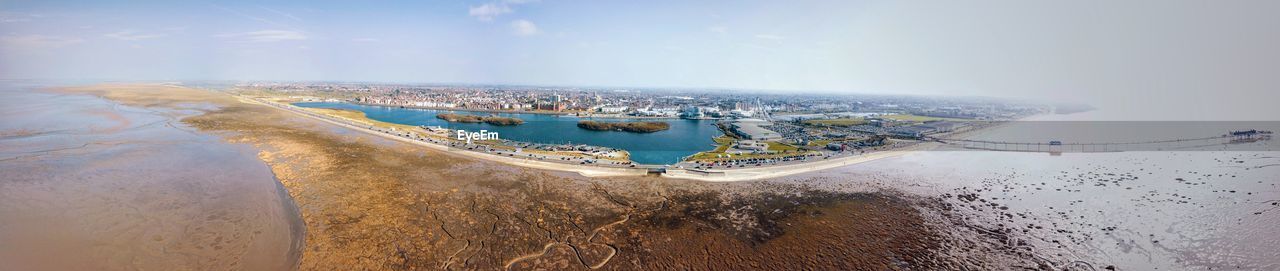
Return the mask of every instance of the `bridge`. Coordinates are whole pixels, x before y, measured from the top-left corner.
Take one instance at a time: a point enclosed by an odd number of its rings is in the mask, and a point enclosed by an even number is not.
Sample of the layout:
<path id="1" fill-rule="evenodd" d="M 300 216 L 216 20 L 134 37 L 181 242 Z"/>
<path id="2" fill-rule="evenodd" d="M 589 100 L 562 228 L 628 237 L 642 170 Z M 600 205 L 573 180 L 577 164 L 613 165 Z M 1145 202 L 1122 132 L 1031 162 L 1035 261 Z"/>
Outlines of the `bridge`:
<path id="1" fill-rule="evenodd" d="M 921 139 L 969 149 L 995 151 L 1063 153 L 1068 152 L 1078 153 L 1101 152 L 1142 151 L 1175 150 L 1231 144 L 1248 143 L 1271 139 L 1272 131 L 1250 130 L 1234 131 L 1219 136 L 1128 142 L 1098 142 L 1094 143 L 1050 141 L 1044 142 L 1017 142 L 959 139 L 927 137 Z"/>

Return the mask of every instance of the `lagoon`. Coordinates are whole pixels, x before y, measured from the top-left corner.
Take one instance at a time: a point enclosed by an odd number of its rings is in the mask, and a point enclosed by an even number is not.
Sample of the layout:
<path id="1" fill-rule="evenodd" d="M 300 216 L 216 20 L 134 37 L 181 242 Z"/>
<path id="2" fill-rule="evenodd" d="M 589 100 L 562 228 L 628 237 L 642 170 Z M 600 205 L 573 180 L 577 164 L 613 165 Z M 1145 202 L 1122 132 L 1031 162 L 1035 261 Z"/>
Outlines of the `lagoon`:
<path id="1" fill-rule="evenodd" d="M 517 141 L 550 144 L 584 144 L 625 150 L 630 153 L 632 161 L 642 164 L 673 164 L 694 153 L 715 149 L 713 138 L 724 134 L 710 120 L 662 119 L 672 126 L 667 130 L 646 134 L 611 131 L 592 131 L 579 128 L 575 125 L 581 120 L 616 121 L 655 121 L 651 119 L 586 118 L 573 116 L 521 113 L 500 113 L 373 106 L 338 102 L 303 102 L 292 104 L 301 107 L 355 110 L 365 113 L 369 119 L 398 124 L 437 126 L 474 132 L 485 130 L 498 133 L 500 138 Z M 438 113 L 451 113 L 487 116 L 491 115 L 519 118 L 525 121 L 525 124 L 516 126 L 500 126 L 483 123 L 453 123 L 435 118 Z"/>

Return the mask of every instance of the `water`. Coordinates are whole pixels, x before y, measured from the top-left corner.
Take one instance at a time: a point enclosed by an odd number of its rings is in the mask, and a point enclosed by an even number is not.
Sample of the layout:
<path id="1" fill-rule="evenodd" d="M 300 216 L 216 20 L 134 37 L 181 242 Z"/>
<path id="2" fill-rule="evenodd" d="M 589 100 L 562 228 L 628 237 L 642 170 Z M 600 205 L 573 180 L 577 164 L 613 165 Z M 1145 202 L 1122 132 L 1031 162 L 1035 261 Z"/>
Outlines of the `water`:
<path id="1" fill-rule="evenodd" d="M 188 111 L 129 107 L 88 95 L 71 95 L 34 91 L 37 86 L 0 83 L 0 270 L 290 270 L 297 265 L 303 226 L 287 194 L 250 146 L 229 144 L 216 136 L 200 134 L 177 119 L 207 106 L 193 104 Z"/>
<path id="2" fill-rule="evenodd" d="M 558 115 L 513 113 L 498 113 L 418 109 L 363 105 L 334 102 L 305 102 L 293 104 L 301 107 L 357 110 L 363 112 L 371 119 L 385 122 L 412 125 L 442 126 L 451 129 L 460 129 L 474 132 L 482 129 L 499 133 L 500 138 L 517 141 L 552 144 L 584 144 L 625 150 L 630 153 L 632 161 L 643 164 L 675 164 L 685 157 L 699 152 L 715 149 L 713 138 L 723 134 L 714 125 L 714 121 L 704 120 L 666 119 L 658 120 L 670 123 L 670 129 L 646 134 L 610 131 L 595 131 L 578 128 L 576 124 L 581 120 L 592 119 Z M 450 113 L 480 115 L 494 115 L 519 118 L 526 122 L 518 126 L 498 126 L 481 123 L 451 123 L 435 118 L 438 113 Z M 651 121 L 634 119 L 607 119 L 593 119 L 602 121 Z"/>

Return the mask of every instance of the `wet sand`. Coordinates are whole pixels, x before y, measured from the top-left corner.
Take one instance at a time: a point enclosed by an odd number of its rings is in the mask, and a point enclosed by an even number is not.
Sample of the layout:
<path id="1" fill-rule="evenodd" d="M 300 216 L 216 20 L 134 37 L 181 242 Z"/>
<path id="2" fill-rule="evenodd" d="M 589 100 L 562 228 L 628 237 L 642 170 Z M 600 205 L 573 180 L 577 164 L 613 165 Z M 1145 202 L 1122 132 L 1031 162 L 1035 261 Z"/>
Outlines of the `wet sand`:
<path id="1" fill-rule="evenodd" d="M 955 223 L 982 233 L 1001 236 L 1040 257 L 1047 257 L 1058 266 L 1102 269 L 1109 266 L 1122 270 L 1275 270 L 1280 267 L 1280 209 L 1277 205 L 1280 198 L 1280 153 L 1268 151 L 1209 151 L 1141 152 L 1049 155 L 1036 153 L 1023 153 L 964 151 L 915 152 L 901 157 L 794 177 L 777 182 L 805 183 L 826 189 L 862 184 L 883 186 L 926 197 L 937 197 L 940 204 L 951 209 L 949 218 L 967 221 Z M 979 167 L 971 161 L 982 161 Z"/>
<path id="2" fill-rule="evenodd" d="M 0 91 L 0 132 L 0 233 L 0 270 L 287 270 L 296 265 L 303 228 L 289 199 L 266 166 L 255 158 L 253 148 L 228 144 L 221 138 L 199 133 L 179 120 L 196 112 L 184 108 L 154 109 L 124 106 L 94 97 L 8 88 Z"/>
<path id="3" fill-rule="evenodd" d="M 875 186 L 852 186 L 830 189 L 773 181 L 711 183 L 648 177 L 589 178 L 567 173 L 524 168 L 485 161 L 365 134 L 260 105 L 243 103 L 223 94 L 177 87 L 130 85 L 100 85 L 66 90 L 92 94 L 135 107 L 172 108 L 191 103 L 209 103 L 218 109 L 182 119 L 182 123 L 232 143 L 251 145 L 295 201 L 307 230 L 299 268 L 306 270 L 353 269 L 404 270 L 431 269 L 645 269 L 843 269 L 866 270 L 905 269 L 988 269 L 1038 265 L 1035 259 L 1002 245 L 1000 237 L 975 233 L 951 218 L 947 207 L 934 198 L 918 197 Z"/>

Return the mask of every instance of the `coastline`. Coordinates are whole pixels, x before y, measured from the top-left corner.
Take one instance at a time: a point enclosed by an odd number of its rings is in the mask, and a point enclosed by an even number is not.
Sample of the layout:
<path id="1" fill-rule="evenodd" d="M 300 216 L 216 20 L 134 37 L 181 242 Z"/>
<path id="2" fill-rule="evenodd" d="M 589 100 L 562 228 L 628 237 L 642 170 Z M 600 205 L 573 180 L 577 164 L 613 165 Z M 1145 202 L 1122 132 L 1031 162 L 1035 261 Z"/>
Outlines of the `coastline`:
<path id="1" fill-rule="evenodd" d="M 508 157 L 472 151 L 459 151 L 447 146 L 414 140 L 375 131 L 327 119 L 315 117 L 298 111 L 281 108 L 250 98 L 234 96 L 244 102 L 251 103 L 279 109 L 295 114 L 353 130 L 386 138 L 421 146 L 448 153 L 511 165 L 537 169 L 572 172 L 588 177 L 638 176 L 643 176 L 647 174 L 647 168 L 617 168 L 594 166 L 575 165 L 569 164 L 539 161 Z M 288 104 L 283 104 L 290 107 L 301 108 Z"/>
<path id="2" fill-rule="evenodd" d="M 934 143 L 923 142 L 903 149 L 879 151 L 866 154 L 842 157 L 826 160 L 784 165 L 776 165 L 737 169 L 701 170 L 692 170 L 680 168 L 666 168 L 664 173 L 658 175 L 666 178 L 692 180 L 711 182 L 731 182 L 748 181 L 788 176 L 878 160 L 898 156 L 924 148 L 936 147 Z M 244 102 L 248 102 L 288 111 L 292 113 L 361 132 L 469 157 L 529 168 L 576 173 L 586 177 L 643 176 L 648 175 L 648 167 L 622 168 L 549 162 L 509 157 L 473 151 L 457 151 L 448 146 L 420 141 L 376 131 L 302 113 L 302 108 L 286 103 L 278 103 L 291 108 L 288 109 L 265 103 L 256 99 L 233 95 Z"/>
<path id="3" fill-rule="evenodd" d="M 368 135 L 373 134 L 393 135 L 369 128 L 358 134 L 345 129 L 361 128 L 361 122 L 348 122 L 352 127 L 324 125 L 326 115 L 308 114 L 324 122 L 312 121 L 216 91 L 201 93 L 178 88 L 140 86 L 114 89 L 108 98 L 154 108 L 182 108 L 190 101 L 207 101 L 221 106 L 182 120 L 202 133 L 215 133 L 226 137 L 221 140 L 252 145 L 296 203 L 306 227 L 300 270 L 318 270 L 338 265 L 375 269 L 566 269 L 571 267 L 645 270 L 678 268 L 684 260 L 715 250 L 725 257 L 713 257 L 709 263 L 729 269 L 838 269 L 856 263 L 875 269 L 890 269 L 908 264 L 925 269 L 984 269 L 1029 261 L 998 250 L 949 254 L 955 248 L 974 246 L 974 241 L 986 243 L 985 237 L 935 227 L 936 215 L 952 211 L 931 205 L 931 199 L 876 190 L 874 186 L 861 188 L 810 187 L 808 181 L 788 180 L 743 183 L 721 182 L 692 182 L 674 179 L 624 177 L 586 178 L 438 153 Z"/>

